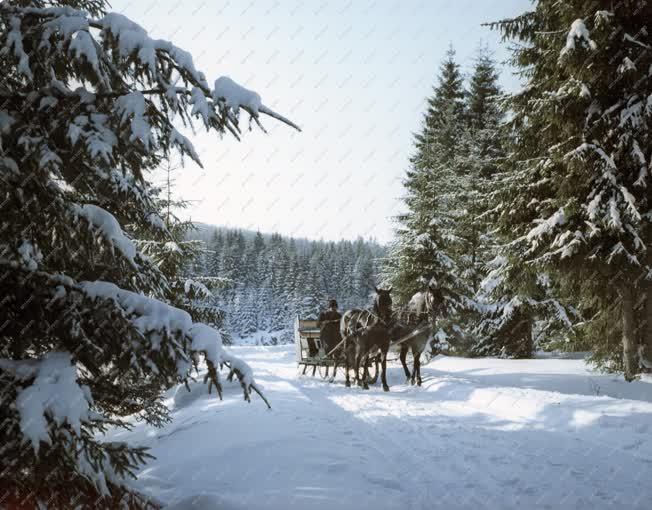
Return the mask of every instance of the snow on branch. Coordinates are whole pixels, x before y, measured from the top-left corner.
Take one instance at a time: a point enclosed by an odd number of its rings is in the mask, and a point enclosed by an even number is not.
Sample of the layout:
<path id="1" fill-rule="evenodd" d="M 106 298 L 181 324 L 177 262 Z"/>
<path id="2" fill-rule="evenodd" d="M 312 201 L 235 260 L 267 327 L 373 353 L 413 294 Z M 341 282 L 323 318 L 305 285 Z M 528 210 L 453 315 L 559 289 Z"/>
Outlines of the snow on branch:
<path id="1" fill-rule="evenodd" d="M 90 420 L 90 406 L 93 402 L 90 391 L 86 386 L 80 386 L 77 382 L 77 368 L 73 365 L 70 353 L 54 351 L 47 354 L 40 360 L 16 360 L 0 359 L 0 369 L 10 373 L 19 381 L 24 382 L 34 379 L 30 386 L 18 390 L 16 405 L 20 418 L 20 425 L 23 436 L 29 440 L 34 450 L 38 453 L 41 441 L 51 445 L 48 423 L 45 417 L 50 417 L 58 426 L 69 425 L 80 436 L 82 422 Z"/>
<path id="2" fill-rule="evenodd" d="M 177 47 L 168 41 L 150 38 L 146 30 L 124 16 L 116 13 L 109 13 L 95 24 L 105 32 L 110 32 L 118 42 L 120 51 L 123 57 L 128 57 L 135 53 L 140 61 L 147 66 L 154 76 L 158 78 L 157 57 L 157 50 L 167 53 L 177 66 L 182 75 L 189 75 L 196 86 L 191 90 L 193 113 L 200 113 L 206 125 L 211 114 L 206 98 L 211 94 L 204 74 L 195 68 L 191 54 Z M 262 127 L 258 121 L 260 113 L 273 117 L 299 130 L 301 129 L 289 120 L 262 104 L 260 95 L 239 85 L 228 77 L 224 76 L 215 80 L 215 88 L 211 93 L 216 102 L 223 101 L 230 118 L 237 126 L 237 113 L 240 108 L 244 109 Z M 164 93 L 168 95 L 172 89 L 168 88 Z"/>
<path id="3" fill-rule="evenodd" d="M 530 242 L 552 231 L 555 227 L 565 224 L 565 217 L 563 209 L 559 208 L 555 213 L 545 220 L 541 220 L 537 226 L 533 228 L 526 234 L 526 237 Z"/>
<path id="4" fill-rule="evenodd" d="M 213 96 L 216 101 L 223 101 L 226 107 L 231 110 L 237 115 L 239 107 L 247 108 L 253 115 L 258 115 L 259 109 L 262 105 L 261 98 L 259 94 L 244 87 L 238 84 L 228 77 L 222 76 L 215 81 L 214 87 Z"/>
<path id="5" fill-rule="evenodd" d="M 51 52 L 66 46 L 71 59 L 90 65 L 96 75 L 91 81 L 97 81 L 91 94 L 96 99 L 129 95 L 135 93 L 159 95 L 174 112 L 181 112 L 178 96 L 190 95 L 194 114 L 200 115 L 207 128 L 215 128 L 223 122 L 218 113 L 224 114 L 227 120 L 225 125 L 237 138 L 238 134 L 237 110 L 244 109 L 260 127 L 259 114 L 265 114 L 299 130 L 297 125 L 263 104 L 258 94 L 239 85 L 227 77 L 217 78 L 215 90 L 211 90 L 204 74 L 196 68 L 191 54 L 166 40 L 151 38 L 143 27 L 120 13 L 108 13 L 98 19 L 92 19 L 86 12 L 69 8 L 42 8 L 0 4 L 0 11 L 8 17 L 9 31 L 3 52 L 12 52 L 18 61 L 18 71 L 29 79 L 33 78 L 29 57 L 23 48 L 21 28 L 21 21 L 26 15 L 42 19 L 39 27 L 42 32 L 38 51 Z M 133 90 L 136 84 L 114 79 L 124 63 L 133 63 L 144 68 L 140 83 L 142 90 Z M 121 62 L 110 52 L 105 52 L 106 43 L 116 47 Z M 116 89 L 114 83 L 122 83 L 128 90 Z M 98 30 L 101 41 L 96 41 L 92 29 Z M 59 88 L 59 93 L 71 92 L 64 86 Z M 180 78 L 186 86 L 175 86 Z M 52 37 L 58 39 L 55 47 L 51 41 Z M 89 76 L 82 76 L 80 81 L 84 82 Z M 184 101 L 181 106 L 189 104 Z"/>
<path id="6" fill-rule="evenodd" d="M 189 296 L 196 295 L 202 296 L 206 298 L 210 298 L 214 297 L 213 293 L 202 283 L 193 279 L 187 278 L 184 282 L 184 293 Z"/>
<path id="7" fill-rule="evenodd" d="M 123 289 L 110 282 L 100 281 L 88 281 L 79 283 L 79 289 L 90 299 L 110 300 L 121 308 L 124 314 L 137 329 L 144 335 L 164 332 L 168 334 L 187 337 L 190 341 L 190 353 L 203 353 L 207 362 L 212 385 L 214 384 L 221 399 L 221 385 L 218 372 L 215 367 L 225 364 L 229 365 L 232 374 L 237 376 L 243 390 L 245 400 L 250 401 L 251 390 L 257 392 L 269 407 L 269 404 L 254 380 L 253 371 L 246 363 L 224 349 L 220 333 L 210 326 L 200 323 L 193 323 L 190 315 L 185 311 L 174 307 L 156 299 Z M 189 360 L 184 355 L 176 359 L 178 378 L 185 380 L 191 367 Z M 153 338 L 153 348 L 158 350 L 159 344 Z"/>
<path id="8" fill-rule="evenodd" d="M 102 19 L 89 23 L 93 26 L 99 28 L 106 34 L 110 33 L 118 41 L 118 48 L 122 57 L 126 58 L 135 53 L 140 62 L 148 66 L 153 75 L 158 75 L 157 60 L 157 50 L 164 51 L 170 55 L 183 71 L 189 74 L 193 80 L 204 88 L 209 88 L 204 75 L 196 69 L 191 54 L 177 47 L 168 41 L 150 38 L 145 29 L 125 16 L 117 13 L 108 13 Z"/>
<path id="9" fill-rule="evenodd" d="M 241 108 L 247 112 L 257 123 L 264 130 L 258 121 L 259 113 L 263 113 L 283 122 L 300 131 L 299 127 L 287 119 L 262 104 L 261 98 L 259 94 L 240 85 L 227 76 L 222 76 L 215 81 L 213 93 L 213 97 L 216 102 L 223 104 L 229 116 L 233 119 L 237 121 L 239 110 Z"/>
<path id="10" fill-rule="evenodd" d="M 103 208 L 90 204 L 81 205 L 73 204 L 73 213 L 78 217 L 84 218 L 89 224 L 93 228 L 98 230 L 101 236 L 105 239 L 125 257 L 129 261 L 132 266 L 136 266 L 135 258 L 137 251 L 132 241 L 125 234 L 122 230 L 119 223 L 114 216 Z"/>
<path id="11" fill-rule="evenodd" d="M 198 352 L 203 352 L 207 361 L 209 372 L 207 377 L 211 377 L 211 383 L 215 385 L 220 399 L 222 391 L 218 373 L 214 367 L 223 364 L 227 364 L 231 370 L 231 375 L 236 375 L 243 389 L 245 401 L 250 401 L 250 394 L 252 390 L 258 393 L 268 406 L 272 408 L 256 384 L 253 377 L 253 372 L 247 363 L 227 352 L 223 347 L 222 338 L 218 331 L 207 325 L 200 323 L 196 323 L 189 329 L 189 335 L 192 339 L 191 350 Z"/>
<path id="12" fill-rule="evenodd" d="M 23 47 L 23 39 L 21 31 L 21 20 L 17 17 L 12 17 L 10 21 L 10 29 L 7 35 L 7 40 L 5 48 L 3 50 L 9 51 L 13 50 L 14 55 L 18 58 L 18 71 L 31 81 L 34 78 L 29 64 L 29 57 Z"/>
<path id="13" fill-rule="evenodd" d="M 104 281 L 89 281 L 78 284 L 85 295 L 92 299 L 111 300 L 120 307 L 128 317 L 133 317 L 132 324 L 143 334 L 154 332 L 165 332 L 170 334 L 187 332 L 192 325 L 191 316 L 186 312 L 176 308 L 156 299 L 123 289 L 112 283 Z"/>
<path id="14" fill-rule="evenodd" d="M 149 151 L 151 146 L 155 145 L 155 141 L 150 124 L 145 115 L 146 105 L 145 98 L 141 92 L 135 91 L 119 97 L 116 101 L 117 111 L 121 119 L 121 124 L 124 124 L 130 120 L 129 124 L 131 131 L 130 141 L 140 140 L 143 144 L 146 151 Z"/>
<path id="15" fill-rule="evenodd" d="M 592 143 L 588 143 L 584 142 L 571 151 L 564 155 L 564 159 L 569 159 L 575 157 L 581 157 L 586 152 L 595 152 L 604 164 L 603 178 L 611 184 L 615 186 L 617 181 L 616 176 L 618 169 L 613 159 L 600 147 Z"/>
<path id="16" fill-rule="evenodd" d="M 579 18 L 573 22 L 567 35 L 565 47 L 560 51 L 560 56 L 563 56 L 576 48 L 576 43 L 578 40 L 581 46 L 593 50 L 597 49 L 597 45 L 591 38 L 588 30 L 583 20 Z"/>

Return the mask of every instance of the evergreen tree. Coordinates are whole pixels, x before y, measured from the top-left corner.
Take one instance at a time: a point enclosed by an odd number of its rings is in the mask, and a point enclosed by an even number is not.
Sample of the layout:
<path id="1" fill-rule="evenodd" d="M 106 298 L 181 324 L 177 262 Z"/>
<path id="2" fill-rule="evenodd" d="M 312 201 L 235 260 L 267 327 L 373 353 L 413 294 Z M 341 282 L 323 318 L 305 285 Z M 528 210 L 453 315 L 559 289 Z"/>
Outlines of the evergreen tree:
<path id="1" fill-rule="evenodd" d="M 216 230 L 213 235 L 209 243 L 207 255 L 208 261 L 206 265 L 206 271 L 208 274 L 218 276 L 221 272 L 222 264 L 223 245 L 224 241 L 222 231 L 220 230 Z"/>
<path id="2" fill-rule="evenodd" d="M 535 273 L 528 273 L 522 268 L 515 272 L 506 267 L 503 244 L 509 241 L 495 234 L 495 192 L 501 192 L 496 187 L 494 178 L 504 157 L 508 131 L 503 125 L 504 107 L 495 66 L 487 47 L 481 47 L 477 56 L 467 98 L 467 125 L 459 146 L 458 162 L 465 177 L 453 196 L 461 212 L 456 218 L 455 227 L 456 237 L 461 241 L 458 245 L 457 264 L 468 288 L 472 293 L 473 306 L 463 311 L 457 320 L 473 338 L 473 350 L 475 354 L 515 357 L 531 357 L 535 348 L 544 346 L 534 335 L 537 328 L 550 337 L 559 325 L 558 302 L 554 297 L 549 279 Z M 527 279 L 528 285 L 522 283 Z"/>
<path id="3" fill-rule="evenodd" d="M 652 91 L 652 79 L 650 75 L 652 36 L 652 5 L 643 0 L 628 0 L 603 4 L 586 0 L 556 1 L 540 0 L 532 12 L 495 24 L 506 38 L 519 40 L 513 59 L 527 81 L 526 87 L 509 99 L 513 115 L 510 126 L 517 135 L 510 149 L 500 184 L 502 190 L 499 224 L 502 235 L 511 240 L 508 261 L 513 268 L 528 266 L 530 274 L 546 272 L 568 278 L 580 273 L 585 277 L 582 285 L 599 299 L 578 304 L 582 311 L 592 311 L 593 325 L 602 314 L 611 313 L 612 288 L 618 291 L 624 369 L 627 379 L 633 378 L 640 368 L 639 362 L 648 365 L 652 330 L 650 318 L 652 290 L 650 276 L 650 179 L 649 162 L 652 158 L 650 132 L 652 110 L 647 99 Z M 645 303 L 642 313 L 636 313 L 635 304 L 640 300 Z"/>
<path id="4" fill-rule="evenodd" d="M 265 248 L 265 242 L 263 237 L 260 231 L 257 231 L 253 243 L 253 250 L 255 254 L 259 255 Z"/>
<path id="5" fill-rule="evenodd" d="M 129 427 L 125 415 L 135 415 L 157 426 L 168 420 L 168 410 L 162 403 L 162 391 L 187 378 L 195 360 L 205 357 L 211 381 L 220 391 L 218 365 L 229 363 L 241 382 L 246 399 L 256 387 L 249 367 L 223 349 L 218 331 L 194 321 L 187 312 L 169 305 L 170 284 L 162 268 L 139 252 L 133 240 L 149 230 L 154 237 L 167 235 L 156 197 L 148 183 L 149 173 L 176 151 L 199 162 L 190 141 L 176 130 L 172 118 L 185 123 L 200 122 L 210 132 L 239 134 L 238 115 L 241 106 L 257 121 L 261 112 L 281 117 L 260 104 L 258 96 L 223 77 L 211 88 L 188 54 L 168 42 L 150 38 L 145 30 L 122 15 L 106 12 L 107 4 L 101 0 L 40 1 L 10 0 L 0 3 L 0 68 L 2 75 L 0 118 L 0 216 L 3 220 L 0 254 L 4 277 L 0 280 L 0 377 L 3 389 L 0 399 L 0 440 L 4 465 L 0 478 L 6 501 L 20 500 L 20 506 L 57 508 L 144 507 L 148 504 L 123 482 L 148 458 L 145 448 L 100 440 L 108 426 Z"/>
<path id="6" fill-rule="evenodd" d="M 407 212 L 399 216 L 395 242 L 390 249 L 389 259 L 385 262 L 383 279 L 394 288 L 399 302 L 406 303 L 413 294 L 429 286 L 436 293 L 437 315 L 443 319 L 442 324 L 466 305 L 464 298 L 466 290 L 454 257 L 454 252 L 457 241 L 452 232 L 453 223 L 451 197 L 458 178 L 455 171 L 456 147 L 463 131 L 465 115 L 464 101 L 465 93 L 462 86 L 462 78 L 459 68 L 454 59 L 454 51 L 450 48 L 441 67 L 437 86 L 432 97 L 428 99 L 428 105 L 421 132 L 415 136 L 415 153 L 411 160 L 411 167 L 404 182 Z M 452 322 L 445 327 L 451 337 L 458 337 Z"/>
<path id="7" fill-rule="evenodd" d="M 467 101 L 465 130 L 459 143 L 456 158 L 461 173 L 459 181 L 461 185 L 454 192 L 454 201 L 461 212 L 455 222 L 455 234 L 460 241 L 457 259 L 457 263 L 462 275 L 473 294 L 477 293 L 485 272 L 484 268 L 490 255 L 487 249 L 491 244 L 490 240 L 492 227 L 488 216 L 484 214 L 491 205 L 486 201 L 490 187 L 491 179 L 495 174 L 498 161 L 503 156 L 504 134 L 501 124 L 503 116 L 503 109 L 499 101 L 501 92 L 498 83 L 498 74 L 488 49 L 482 46 L 478 53 L 470 83 Z"/>

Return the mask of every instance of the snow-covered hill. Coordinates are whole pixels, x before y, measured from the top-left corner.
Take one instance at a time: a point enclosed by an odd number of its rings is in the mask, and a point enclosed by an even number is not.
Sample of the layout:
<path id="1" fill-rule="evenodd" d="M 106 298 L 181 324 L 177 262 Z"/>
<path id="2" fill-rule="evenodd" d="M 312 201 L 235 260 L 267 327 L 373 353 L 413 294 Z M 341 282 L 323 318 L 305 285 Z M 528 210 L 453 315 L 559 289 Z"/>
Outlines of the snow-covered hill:
<path id="1" fill-rule="evenodd" d="M 401 367 L 393 363 L 389 369 L 390 394 L 377 386 L 368 391 L 344 387 L 341 376 L 333 384 L 297 373 L 293 346 L 261 347 L 234 347 L 253 368 L 274 409 L 268 410 L 259 399 L 245 405 L 237 385 L 227 386 L 224 402 L 207 393 L 204 385 L 170 392 L 167 404 L 173 407 L 174 422 L 160 430 L 137 424 L 133 431 L 115 433 L 111 439 L 134 441 L 150 446 L 156 458 L 141 472 L 138 487 L 172 508 L 197 509 L 414 509 L 541 508 L 596 509 L 616 507 L 648 509 L 652 504 L 652 380 L 625 383 L 621 377 L 591 373 L 582 360 L 537 359 L 527 360 L 469 359 L 438 357 L 422 370 L 425 384 L 421 388 L 405 385 Z"/>

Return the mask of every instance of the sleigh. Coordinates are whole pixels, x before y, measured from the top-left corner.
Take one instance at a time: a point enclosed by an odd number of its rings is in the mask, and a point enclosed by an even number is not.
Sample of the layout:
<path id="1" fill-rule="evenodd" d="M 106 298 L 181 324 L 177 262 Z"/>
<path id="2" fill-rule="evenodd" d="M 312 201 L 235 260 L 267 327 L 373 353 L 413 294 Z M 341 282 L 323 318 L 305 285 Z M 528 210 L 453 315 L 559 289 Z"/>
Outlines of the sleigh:
<path id="1" fill-rule="evenodd" d="M 299 370 L 303 366 L 302 375 L 305 375 L 309 367 L 312 367 L 312 377 L 319 373 L 322 378 L 327 378 L 332 366 L 334 370 L 331 374 L 334 378 L 336 367 L 344 367 L 343 351 L 339 347 L 328 353 L 321 339 L 321 330 L 319 321 L 312 319 L 302 319 L 297 317 L 295 321 L 295 339 L 296 359 Z M 395 356 L 388 361 L 397 361 L 400 348 L 402 343 L 407 340 L 414 334 L 423 331 L 423 327 L 414 324 L 415 328 L 414 332 L 390 343 L 390 350 Z M 369 369 L 373 362 L 370 358 L 368 364 Z M 432 355 L 428 353 L 426 364 Z"/>
<path id="2" fill-rule="evenodd" d="M 303 370 L 302 375 L 306 373 L 308 367 L 312 367 L 312 375 L 314 376 L 318 369 L 321 376 L 324 378 L 328 377 L 329 368 L 335 366 L 336 357 L 334 353 L 327 353 L 321 339 L 321 330 L 319 326 L 319 321 L 311 319 L 301 319 L 297 317 L 295 324 L 295 338 L 296 360 L 299 368 L 303 365 Z"/>
<path id="3" fill-rule="evenodd" d="M 321 329 L 318 320 L 310 319 L 302 319 L 297 317 L 295 321 L 295 340 L 296 360 L 299 368 L 303 367 L 302 375 L 305 375 L 309 367 L 312 367 L 312 375 L 314 376 L 318 371 L 322 378 L 327 378 L 331 367 L 344 366 L 343 354 L 340 343 L 338 347 L 329 353 L 321 339 Z M 395 355 L 392 361 L 398 360 L 397 352 L 400 350 L 400 342 L 393 342 L 390 347 Z M 371 358 L 368 363 L 371 368 L 372 363 Z"/>

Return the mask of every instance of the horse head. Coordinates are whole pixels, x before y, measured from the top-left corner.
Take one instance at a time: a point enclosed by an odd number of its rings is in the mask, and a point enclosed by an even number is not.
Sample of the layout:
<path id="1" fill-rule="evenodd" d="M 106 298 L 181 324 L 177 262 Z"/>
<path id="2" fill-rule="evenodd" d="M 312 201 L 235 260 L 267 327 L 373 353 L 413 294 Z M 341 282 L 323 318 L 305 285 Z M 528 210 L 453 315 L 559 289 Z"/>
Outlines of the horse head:
<path id="1" fill-rule="evenodd" d="M 439 292 L 436 281 L 433 277 L 429 282 L 425 294 L 425 310 L 429 315 L 433 320 L 436 314 L 437 298 Z"/>
<path id="2" fill-rule="evenodd" d="M 376 293 L 374 300 L 374 313 L 380 317 L 385 323 L 389 323 L 391 321 L 392 313 L 392 300 L 391 296 L 392 286 L 388 289 L 379 289 L 374 286 L 374 289 Z"/>

